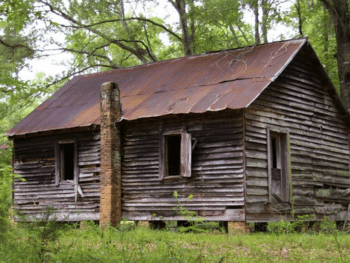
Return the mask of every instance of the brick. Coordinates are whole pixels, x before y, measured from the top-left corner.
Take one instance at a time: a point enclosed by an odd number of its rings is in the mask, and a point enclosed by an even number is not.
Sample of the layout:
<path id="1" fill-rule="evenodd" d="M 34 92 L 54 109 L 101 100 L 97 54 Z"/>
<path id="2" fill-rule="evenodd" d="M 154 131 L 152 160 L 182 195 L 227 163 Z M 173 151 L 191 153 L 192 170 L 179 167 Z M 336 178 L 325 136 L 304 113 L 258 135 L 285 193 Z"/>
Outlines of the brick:
<path id="1" fill-rule="evenodd" d="M 103 227 L 108 225 L 113 226 L 117 225 L 121 219 L 121 147 L 120 128 L 117 123 L 121 116 L 120 92 L 117 84 L 113 82 L 110 82 L 102 84 L 100 92 L 101 125 L 101 176 L 100 189 L 101 193 L 100 202 L 100 225 Z"/>
<path id="2" fill-rule="evenodd" d="M 228 222 L 228 234 L 232 235 L 237 234 L 241 234 L 248 233 L 249 231 L 249 227 L 248 223 L 244 222 Z"/>

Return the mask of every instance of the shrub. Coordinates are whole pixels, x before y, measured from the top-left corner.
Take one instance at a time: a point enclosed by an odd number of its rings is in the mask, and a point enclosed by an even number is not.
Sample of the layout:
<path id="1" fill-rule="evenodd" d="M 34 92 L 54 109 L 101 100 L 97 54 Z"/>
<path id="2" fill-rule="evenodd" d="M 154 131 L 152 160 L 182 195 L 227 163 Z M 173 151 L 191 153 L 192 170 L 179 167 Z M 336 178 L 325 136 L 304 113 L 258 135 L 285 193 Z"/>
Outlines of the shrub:
<path id="1" fill-rule="evenodd" d="M 4 241 L 9 224 L 9 210 L 11 206 L 11 198 L 13 174 L 12 173 L 11 159 L 12 151 L 9 149 L 0 150 L 0 244 Z"/>

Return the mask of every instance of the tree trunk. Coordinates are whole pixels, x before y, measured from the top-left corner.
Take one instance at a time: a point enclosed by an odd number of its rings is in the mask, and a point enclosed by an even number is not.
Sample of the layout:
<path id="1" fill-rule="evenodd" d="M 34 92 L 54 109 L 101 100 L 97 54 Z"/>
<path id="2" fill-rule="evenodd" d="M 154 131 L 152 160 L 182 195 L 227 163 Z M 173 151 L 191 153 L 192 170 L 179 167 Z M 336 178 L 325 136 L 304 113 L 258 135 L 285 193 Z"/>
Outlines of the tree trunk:
<path id="1" fill-rule="evenodd" d="M 186 10 L 186 4 L 185 0 L 169 0 L 169 1 L 174 7 L 177 11 L 179 15 L 180 20 L 180 24 L 182 31 L 182 41 L 184 53 L 185 57 L 186 56 L 192 55 L 191 44 L 192 44 L 192 40 L 190 35 L 189 34 L 189 33 Z"/>
<path id="2" fill-rule="evenodd" d="M 190 29 L 191 33 L 190 38 L 190 42 L 191 54 L 196 54 L 196 50 L 195 35 L 195 29 L 196 31 L 195 22 L 195 9 L 194 5 L 193 0 L 191 0 L 190 5 L 190 11 L 189 9 L 190 16 Z"/>
<path id="3" fill-rule="evenodd" d="M 336 37 L 337 45 L 337 52 L 336 56 L 338 65 L 338 73 L 339 77 L 341 94 L 341 98 L 346 108 L 350 111 L 350 19 L 348 15 L 349 11 L 349 6 L 347 0 L 321 0 L 321 1 L 329 12 L 334 25 Z"/>
<path id="4" fill-rule="evenodd" d="M 262 30 L 263 40 L 264 43 L 268 43 L 267 32 L 268 32 L 267 25 L 268 21 L 269 9 L 267 0 L 262 0 L 261 3 L 263 16 L 262 17 L 262 22 L 261 26 Z"/>
<path id="5" fill-rule="evenodd" d="M 253 10 L 255 18 L 255 45 L 256 45 L 260 44 L 260 40 L 259 25 L 259 4 L 258 0 L 256 0 L 253 4 Z"/>
<path id="6" fill-rule="evenodd" d="M 297 10 L 298 18 L 298 27 L 300 36 L 303 36 L 302 25 L 301 7 L 301 5 L 300 0 L 297 0 L 295 4 L 296 10 Z"/>
<path id="7" fill-rule="evenodd" d="M 328 62 L 329 60 L 328 51 L 329 53 L 329 37 L 330 27 L 327 15 L 325 7 L 323 7 L 323 29 L 324 43 L 324 48 L 325 60 Z M 329 63 L 327 63 L 326 66 L 326 69 L 329 70 L 328 65 Z"/>

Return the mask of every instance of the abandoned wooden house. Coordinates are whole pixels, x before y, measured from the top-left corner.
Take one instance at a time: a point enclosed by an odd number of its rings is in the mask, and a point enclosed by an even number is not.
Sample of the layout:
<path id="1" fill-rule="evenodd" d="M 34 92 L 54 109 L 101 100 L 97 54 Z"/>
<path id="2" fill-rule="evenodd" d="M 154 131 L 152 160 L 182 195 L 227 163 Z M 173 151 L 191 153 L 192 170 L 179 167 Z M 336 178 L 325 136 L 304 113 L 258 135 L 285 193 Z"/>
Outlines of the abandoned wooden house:
<path id="1" fill-rule="evenodd" d="M 14 205 L 21 213 L 36 216 L 49 204 L 54 208 L 58 219 L 70 221 L 91 220 L 114 223 L 122 217 L 131 220 L 151 221 L 164 220 L 185 220 L 176 210 L 178 203 L 207 220 L 230 222 L 265 222 L 297 219 L 297 215 L 311 215 L 312 220 L 318 220 L 326 216 L 333 220 L 345 220 L 350 200 L 349 156 L 349 132 L 350 118 L 313 49 L 305 38 L 301 38 L 250 47 L 208 53 L 104 72 L 75 77 L 8 132 L 7 136 L 14 140 L 14 172 L 21 175 L 26 181 L 16 179 L 14 185 Z M 179 194 L 177 199 L 173 196 L 174 190 Z"/>

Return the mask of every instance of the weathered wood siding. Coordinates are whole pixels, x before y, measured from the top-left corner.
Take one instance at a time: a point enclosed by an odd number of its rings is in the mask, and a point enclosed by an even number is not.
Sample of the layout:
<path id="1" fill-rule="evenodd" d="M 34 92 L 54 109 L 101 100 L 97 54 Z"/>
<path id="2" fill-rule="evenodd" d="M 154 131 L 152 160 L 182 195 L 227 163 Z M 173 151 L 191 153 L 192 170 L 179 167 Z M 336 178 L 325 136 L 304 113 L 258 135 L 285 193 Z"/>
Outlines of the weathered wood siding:
<path id="1" fill-rule="evenodd" d="M 100 162 L 100 138 L 99 131 L 93 133 L 89 132 L 61 135 L 51 135 L 21 139 L 15 138 L 14 145 L 15 145 L 14 154 L 14 172 L 26 180 L 15 179 L 14 186 L 14 200 L 15 208 L 24 214 L 33 215 L 39 215 L 49 205 L 55 209 L 59 220 L 68 220 L 72 221 L 89 219 L 94 220 L 99 220 L 100 186 L 99 182 Z M 78 142 L 78 156 L 79 178 L 79 184 L 83 193 L 83 198 L 78 192 L 77 199 L 75 203 L 75 192 L 73 183 L 64 182 L 60 182 L 58 186 L 55 185 L 55 142 L 61 140 L 76 138 Z"/>
<path id="2" fill-rule="evenodd" d="M 347 128 L 346 124 L 325 88 L 322 84 L 320 76 L 315 70 L 313 63 L 300 53 L 285 70 L 278 79 L 267 88 L 252 105 L 245 110 L 245 145 L 247 188 L 246 213 L 247 221 L 258 221 L 262 222 L 292 219 L 291 215 L 292 211 L 296 214 L 315 214 L 317 218 L 328 215 L 338 220 L 342 220 L 350 200 L 350 196 L 341 194 L 350 186 L 349 173 L 349 146 Z M 267 147 L 266 126 L 280 127 L 288 129 L 290 133 L 290 142 L 293 202 L 294 210 L 290 204 L 283 204 L 275 202 L 268 204 Z"/>
<path id="3" fill-rule="evenodd" d="M 173 195 L 174 191 L 178 192 L 180 204 L 190 211 L 194 211 L 208 220 L 235 220 L 244 221 L 244 190 L 243 143 L 242 111 L 227 111 L 229 112 L 199 114 L 194 116 L 186 115 L 165 117 L 124 123 L 122 178 L 122 189 L 123 201 L 122 212 L 124 217 L 133 220 L 178 220 L 185 219 L 174 210 L 179 204 Z M 180 127 L 186 129 L 197 142 L 192 152 L 192 175 L 188 178 L 159 178 L 159 164 L 160 130 L 175 129 Z M 192 199 L 188 201 L 188 195 L 193 195 Z"/>

